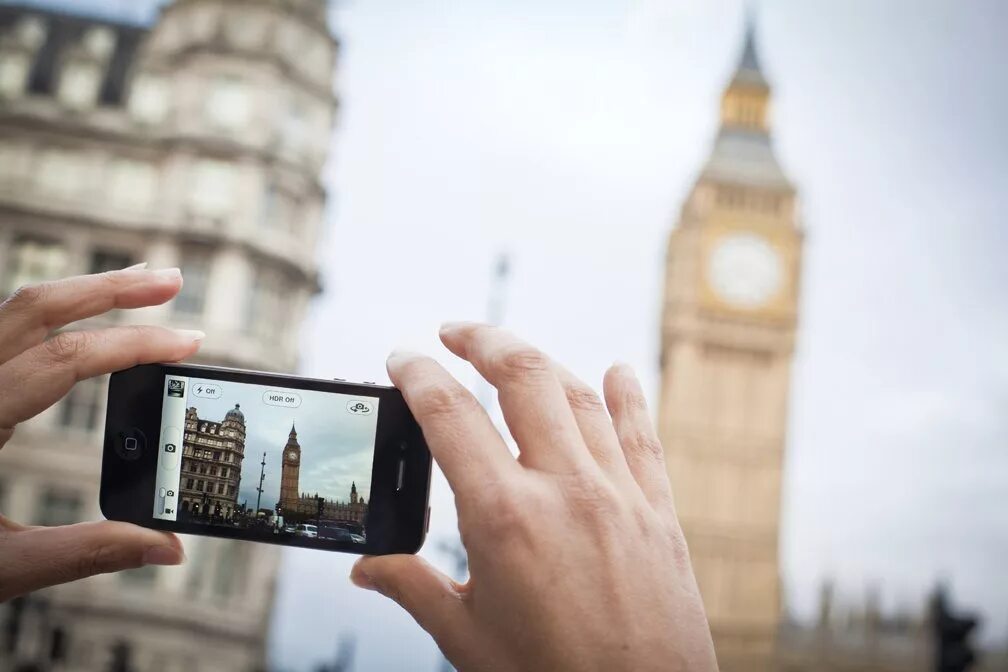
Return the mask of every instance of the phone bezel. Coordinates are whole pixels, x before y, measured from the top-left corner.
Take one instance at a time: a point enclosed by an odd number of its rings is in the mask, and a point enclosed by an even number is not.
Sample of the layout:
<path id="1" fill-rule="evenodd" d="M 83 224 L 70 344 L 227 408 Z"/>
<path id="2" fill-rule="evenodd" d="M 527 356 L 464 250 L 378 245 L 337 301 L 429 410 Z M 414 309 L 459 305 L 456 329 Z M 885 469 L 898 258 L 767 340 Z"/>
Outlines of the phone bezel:
<path id="1" fill-rule="evenodd" d="M 389 386 L 290 376 L 272 373 L 190 364 L 151 364 L 138 366 L 112 374 L 109 385 L 99 503 L 102 512 L 107 519 L 130 522 L 150 528 L 181 533 L 369 555 L 417 552 L 423 544 L 427 530 L 431 473 L 431 457 L 421 431 L 398 390 Z M 162 399 L 165 375 L 182 375 L 196 378 L 375 397 L 379 399 L 366 540 L 363 544 L 320 539 L 251 535 L 242 529 L 179 521 L 165 521 L 152 517 L 161 429 Z M 147 440 L 136 459 L 123 459 L 116 447 L 126 434 L 138 429 Z M 402 489 L 396 489 L 400 458 L 405 459 L 405 477 Z"/>

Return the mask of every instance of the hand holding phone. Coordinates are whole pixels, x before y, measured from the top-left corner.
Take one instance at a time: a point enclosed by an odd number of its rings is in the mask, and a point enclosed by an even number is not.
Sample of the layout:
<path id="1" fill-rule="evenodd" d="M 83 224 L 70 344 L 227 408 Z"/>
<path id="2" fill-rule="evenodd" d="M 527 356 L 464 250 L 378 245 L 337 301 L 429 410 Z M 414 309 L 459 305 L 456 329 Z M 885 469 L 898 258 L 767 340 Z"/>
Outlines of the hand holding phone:
<path id="1" fill-rule="evenodd" d="M 502 330 L 482 325 L 457 324 L 444 326 L 440 337 L 449 350 L 468 361 L 497 389 L 502 411 L 521 454 L 515 461 L 493 423 L 471 394 L 431 358 L 404 353 L 390 357 L 387 370 L 420 422 L 431 449 L 456 495 L 460 532 L 468 554 L 471 577 L 465 585 L 457 583 L 413 555 L 362 559 L 355 565 L 351 578 L 359 585 L 394 598 L 428 631 L 457 670 L 683 670 L 717 672 L 710 632 L 675 511 L 661 447 L 651 423 L 641 386 L 628 366 L 613 366 L 604 379 L 605 405 L 593 390 L 540 352 Z"/>
<path id="2" fill-rule="evenodd" d="M 178 268 L 150 271 L 140 265 L 122 270 L 23 287 L 0 304 L 0 391 L 0 436 L 0 448 L 9 441 L 17 425 L 37 415 L 65 396 L 77 381 L 143 362 L 179 360 L 195 353 L 203 336 L 200 332 L 148 326 L 116 327 L 92 331 L 64 331 L 52 336 L 51 331 L 115 308 L 135 308 L 161 304 L 172 298 L 182 285 Z M 180 542 L 174 535 L 116 522 L 107 521 L 56 527 L 27 527 L 0 515 L 0 602 L 37 589 L 99 573 L 135 568 L 143 564 L 177 565 L 185 559 Z"/>

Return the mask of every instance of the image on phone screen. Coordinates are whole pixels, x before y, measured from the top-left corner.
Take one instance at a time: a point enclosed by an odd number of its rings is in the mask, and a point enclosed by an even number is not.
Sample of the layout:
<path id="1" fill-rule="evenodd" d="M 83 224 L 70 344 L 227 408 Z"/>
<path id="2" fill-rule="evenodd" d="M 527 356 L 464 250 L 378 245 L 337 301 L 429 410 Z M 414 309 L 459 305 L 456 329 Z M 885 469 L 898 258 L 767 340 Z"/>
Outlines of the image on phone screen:
<path id="1" fill-rule="evenodd" d="M 297 537 L 359 543 L 366 543 L 379 399 L 375 397 L 207 379 L 170 374 L 165 376 L 153 513 L 154 519 L 242 529 L 248 537 Z"/>

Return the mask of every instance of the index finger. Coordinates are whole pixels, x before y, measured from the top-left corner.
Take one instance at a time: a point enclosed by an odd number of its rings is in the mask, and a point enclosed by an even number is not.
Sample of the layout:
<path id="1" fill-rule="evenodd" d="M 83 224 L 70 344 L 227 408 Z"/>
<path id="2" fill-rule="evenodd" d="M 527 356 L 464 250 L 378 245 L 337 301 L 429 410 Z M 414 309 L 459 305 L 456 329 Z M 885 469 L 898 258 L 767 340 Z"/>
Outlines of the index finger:
<path id="1" fill-rule="evenodd" d="M 104 313 L 115 308 L 135 308 L 163 303 L 171 298 L 179 291 L 182 282 L 179 268 L 174 268 L 151 271 L 131 267 L 123 270 L 74 277 L 22 287 L 0 305 L 0 364 L 39 344 L 53 331 L 73 322 Z"/>
<path id="2" fill-rule="evenodd" d="M 457 497 L 467 497 L 477 494 L 489 483 L 499 482 L 508 474 L 517 473 L 520 469 L 486 412 L 473 395 L 433 359 L 416 353 L 396 351 L 389 356 L 387 363 L 388 373 L 393 383 L 402 393 L 407 404 L 419 423 L 430 450 Z"/>

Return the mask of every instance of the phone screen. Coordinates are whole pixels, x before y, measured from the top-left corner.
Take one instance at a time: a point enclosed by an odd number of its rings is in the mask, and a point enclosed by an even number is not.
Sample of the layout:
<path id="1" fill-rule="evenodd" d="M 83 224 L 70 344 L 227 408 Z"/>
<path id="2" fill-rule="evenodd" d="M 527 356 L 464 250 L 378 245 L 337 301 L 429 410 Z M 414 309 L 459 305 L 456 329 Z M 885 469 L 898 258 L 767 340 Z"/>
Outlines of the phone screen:
<path id="1" fill-rule="evenodd" d="M 153 515 L 155 519 L 243 529 L 251 536 L 287 536 L 360 543 L 366 542 L 379 398 L 173 375 L 165 375 Z"/>

